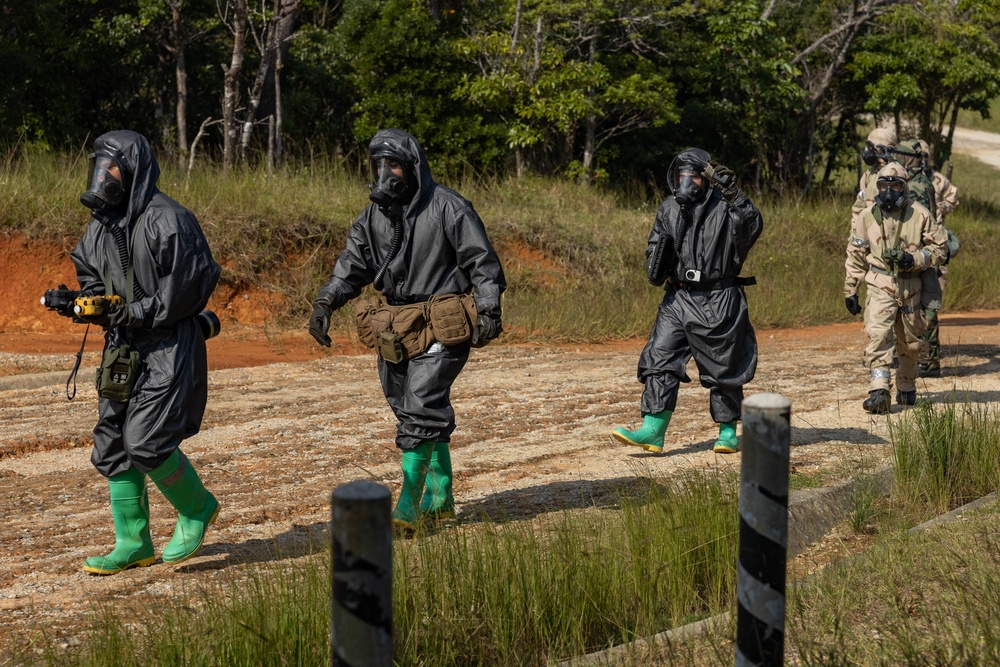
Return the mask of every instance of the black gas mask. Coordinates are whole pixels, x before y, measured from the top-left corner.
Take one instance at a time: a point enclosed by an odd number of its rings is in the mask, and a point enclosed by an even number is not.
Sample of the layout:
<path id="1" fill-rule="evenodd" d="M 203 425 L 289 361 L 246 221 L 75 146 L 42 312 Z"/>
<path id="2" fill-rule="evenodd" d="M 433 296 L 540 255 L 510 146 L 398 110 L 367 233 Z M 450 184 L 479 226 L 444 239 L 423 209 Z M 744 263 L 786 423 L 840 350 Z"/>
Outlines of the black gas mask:
<path id="1" fill-rule="evenodd" d="M 383 153 L 376 155 L 372 155 L 370 159 L 372 175 L 372 181 L 369 185 L 370 189 L 369 199 L 381 208 L 408 203 L 412 198 L 416 190 L 416 185 L 411 164 L 394 155 Z"/>
<path id="2" fill-rule="evenodd" d="M 90 167 L 88 185 L 86 191 L 79 197 L 81 204 L 97 212 L 107 212 L 118 208 L 127 200 L 126 196 L 125 174 L 120 162 L 111 153 L 99 152 L 90 155 Z M 116 172 L 119 176 L 112 175 L 112 171 Z"/>
<path id="3" fill-rule="evenodd" d="M 865 147 L 862 151 L 861 157 L 865 164 L 872 166 L 876 165 L 880 160 L 885 163 L 892 161 L 893 159 L 890 149 L 883 145 L 875 145 L 870 141 L 866 141 Z"/>
<path id="4" fill-rule="evenodd" d="M 893 212 L 902 208 L 906 201 L 907 197 L 905 180 L 898 177 L 889 176 L 887 177 L 880 177 L 877 182 L 878 193 L 875 197 L 875 202 L 883 212 Z"/>
<path id="5" fill-rule="evenodd" d="M 676 172 L 676 184 L 672 184 L 672 189 L 676 202 L 683 206 L 690 205 L 700 201 L 705 190 L 704 177 L 700 170 L 694 166 L 686 165 L 681 165 Z"/>

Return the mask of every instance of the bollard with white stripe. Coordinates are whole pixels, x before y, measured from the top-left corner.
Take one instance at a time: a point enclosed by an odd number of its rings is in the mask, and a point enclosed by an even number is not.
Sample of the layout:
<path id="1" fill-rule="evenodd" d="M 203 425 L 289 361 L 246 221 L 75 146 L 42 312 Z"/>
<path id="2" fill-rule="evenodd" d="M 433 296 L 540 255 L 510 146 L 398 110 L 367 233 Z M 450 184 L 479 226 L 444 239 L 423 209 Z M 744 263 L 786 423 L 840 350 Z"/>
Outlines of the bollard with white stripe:
<path id="1" fill-rule="evenodd" d="M 750 396 L 742 404 L 743 438 L 739 508 L 740 518 L 738 584 L 737 592 L 738 604 L 736 666 L 774 667 L 783 665 L 784 643 L 789 477 L 790 421 L 790 400 L 778 394 L 763 393 Z"/>
<path id="2" fill-rule="evenodd" d="M 356 481 L 336 487 L 331 496 L 332 586 L 331 646 L 331 666 L 336 667 L 392 667 L 392 553 L 391 494 L 386 486 L 366 481 Z"/>

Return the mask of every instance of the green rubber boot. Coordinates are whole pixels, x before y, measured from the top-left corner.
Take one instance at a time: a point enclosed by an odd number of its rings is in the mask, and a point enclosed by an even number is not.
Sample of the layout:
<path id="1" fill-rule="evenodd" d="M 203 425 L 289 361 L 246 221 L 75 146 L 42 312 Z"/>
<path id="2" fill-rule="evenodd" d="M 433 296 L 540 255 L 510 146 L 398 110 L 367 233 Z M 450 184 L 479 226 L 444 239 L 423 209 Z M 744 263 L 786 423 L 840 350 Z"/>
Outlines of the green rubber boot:
<path id="1" fill-rule="evenodd" d="M 177 448 L 165 462 L 149 473 L 149 477 L 178 512 L 178 518 L 172 538 L 162 552 L 163 563 L 173 564 L 182 562 L 194 556 L 202 546 L 207 528 L 217 517 L 219 510 L 219 504 L 215 497 L 204 487 L 197 473 L 187 458 Z"/>
<path id="2" fill-rule="evenodd" d="M 132 567 L 142 567 L 152 565 L 155 561 L 155 555 L 149 529 L 149 506 L 144 475 L 134 467 L 109 478 L 110 500 L 116 536 L 114 550 L 105 556 L 88 557 L 83 566 L 84 570 L 93 574 L 104 575 L 114 574 Z"/>
<path id="3" fill-rule="evenodd" d="M 718 440 L 714 442 L 713 451 L 717 453 L 736 453 L 738 450 L 738 439 L 735 432 L 737 422 L 735 420 L 730 422 L 720 423 L 720 431 Z"/>
<path id="4" fill-rule="evenodd" d="M 662 452 L 664 444 L 664 437 L 672 414 L 672 410 L 665 410 L 658 413 L 645 414 L 642 427 L 634 431 L 629 431 L 620 427 L 613 430 L 611 435 L 613 439 L 623 444 L 641 447 L 647 451 L 657 453 Z"/>
<path id="5" fill-rule="evenodd" d="M 431 443 L 433 448 L 426 479 L 426 489 L 420 503 L 420 513 L 438 520 L 456 519 L 456 515 L 452 487 L 453 475 L 449 447 L 449 443 Z"/>
<path id="6" fill-rule="evenodd" d="M 398 527 L 410 530 L 416 530 L 420 522 L 419 510 L 425 482 L 429 469 L 434 443 L 423 443 L 412 449 L 403 451 L 401 463 L 403 478 L 403 482 L 396 506 L 392 512 L 392 522 Z"/>

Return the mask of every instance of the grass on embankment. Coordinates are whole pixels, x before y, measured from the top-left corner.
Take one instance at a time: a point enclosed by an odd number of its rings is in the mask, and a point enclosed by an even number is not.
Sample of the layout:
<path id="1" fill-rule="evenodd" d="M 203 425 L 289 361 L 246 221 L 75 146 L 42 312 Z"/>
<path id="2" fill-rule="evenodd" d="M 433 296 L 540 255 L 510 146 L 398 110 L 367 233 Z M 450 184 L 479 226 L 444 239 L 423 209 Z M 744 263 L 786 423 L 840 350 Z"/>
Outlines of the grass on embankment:
<path id="1" fill-rule="evenodd" d="M 495 523 L 485 519 L 424 537 L 394 542 L 394 640 L 396 664 L 442 667 L 544 665 L 549 658 L 564 658 L 627 641 L 726 610 L 735 603 L 737 520 L 737 486 L 733 478 L 692 474 L 689 478 L 660 483 L 640 478 L 615 504 L 549 514 L 528 520 Z M 216 583 L 138 612 L 109 606 L 77 653 L 57 648 L 52 638 L 48 655 L 29 664 L 125 667 L 156 664 L 166 666 L 329 665 L 330 563 L 328 554 L 252 567 L 229 586 Z"/>
<path id="2" fill-rule="evenodd" d="M 528 178 L 518 182 L 448 182 L 475 204 L 504 262 L 508 281 L 504 318 L 508 339 L 596 340 L 647 335 L 663 291 L 646 283 L 642 267 L 646 240 L 659 201 L 635 202 L 636 198 L 555 179 Z M 299 327 L 308 315 L 310 301 L 331 271 L 351 222 L 368 202 L 364 180 L 335 163 L 320 161 L 291 167 L 270 178 L 263 172 L 236 170 L 227 175 L 214 168 L 197 169 L 190 178 L 171 165 L 164 165 L 159 187 L 196 213 L 224 270 L 222 281 L 231 286 L 269 289 L 287 298 L 281 311 L 271 314 L 277 322 Z M 855 174 L 841 174 L 840 195 L 820 194 L 800 203 L 793 197 L 760 203 L 766 227 L 742 274 L 757 276 L 758 285 L 747 288 L 752 318 L 758 328 L 848 321 L 842 298 L 843 268 Z M 82 233 L 87 217 L 76 199 L 84 186 L 86 163 L 80 156 L 62 157 L 30 150 L 0 157 L 3 167 L 0 191 L 0 231 L 60 242 L 68 251 Z M 948 222 L 962 240 L 962 253 L 950 266 L 950 283 L 945 299 L 945 311 L 1000 307 L 1000 264 L 981 260 L 1000 244 L 1000 195 L 994 187 L 998 172 L 970 158 L 955 156 L 953 177 L 963 202 Z M 334 321 L 346 332 L 353 325 L 348 307 Z"/>

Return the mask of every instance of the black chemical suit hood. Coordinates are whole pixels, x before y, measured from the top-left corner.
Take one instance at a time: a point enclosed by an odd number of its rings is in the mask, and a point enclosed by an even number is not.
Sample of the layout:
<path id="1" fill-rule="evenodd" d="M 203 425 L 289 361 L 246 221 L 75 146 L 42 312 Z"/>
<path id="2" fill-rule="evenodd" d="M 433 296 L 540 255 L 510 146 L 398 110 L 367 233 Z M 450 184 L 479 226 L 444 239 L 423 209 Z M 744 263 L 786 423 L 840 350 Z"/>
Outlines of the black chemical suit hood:
<path id="1" fill-rule="evenodd" d="M 158 191 L 156 186 L 160 173 L 158 163 L 146 138 L 137 132 L 126 130 L 118 130 L 103 134 L 95 140 L 95 152 L 105 152 L 113 155 L 125 175 L 127 206 L 123 218 L 131 227 L 140 213 L 144 211 L 153 197 Z M 118 217 L 112 212 L 111 218 Z"/>
<path id="2" fill-rule="evenodd" d="M 401 158 L 411 165 L 413 175 L 417 183 L 417 191 L 404 209 L 404 217 L 410 217 L 418 212 L 426 201 L 435 184 L 424 152 L 418 141 L 410 133 L 397 129 L 385 129 L 378 132 L 373 138 L 369 145 L 370 149 L 382 143 L 387 143 L 396 147 L 395 153 L 402 153 Z"/>

